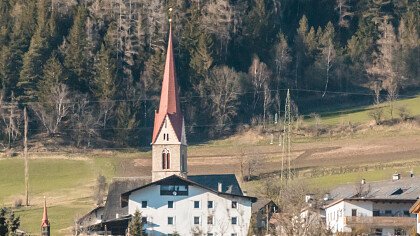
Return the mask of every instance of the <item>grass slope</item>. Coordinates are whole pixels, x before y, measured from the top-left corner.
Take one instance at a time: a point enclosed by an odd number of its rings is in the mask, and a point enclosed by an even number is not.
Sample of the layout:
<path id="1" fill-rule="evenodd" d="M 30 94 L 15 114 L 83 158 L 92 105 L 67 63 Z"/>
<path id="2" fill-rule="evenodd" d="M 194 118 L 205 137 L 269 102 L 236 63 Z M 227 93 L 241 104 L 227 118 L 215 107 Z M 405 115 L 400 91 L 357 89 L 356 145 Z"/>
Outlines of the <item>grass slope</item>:
<path id="1" fill-rule="evenodd" d="M 350 122 L 354 124 L 367 123 L 373 119 L 369 116 L 369 112 L 373 109 L 373 106 L 369 106 L 367 107 L 363 107 L 351 109 L 342 110 L 338 110 L 333 112 L 326 112 L 320 114 L 322 119 L 322 124 L 329 125 L 338 125 L 338 124 Z M 412 98 L 404 99 L 399 100 L 395 102 L 395 108 L 396 108 L 405 106 L 412 116 L 416 116 L 420 115 L 420 95 Z M 384 102 L 381 106 L 385 108 L 384 117 L 389 119 L 390 117 L 388 106 L 388 103 Z M 395 109 L 394 112 L 394 117 L 398 117 L 398 111 Z M 313 122 L 312 119 L 308 119 L 309 122 Z"/>

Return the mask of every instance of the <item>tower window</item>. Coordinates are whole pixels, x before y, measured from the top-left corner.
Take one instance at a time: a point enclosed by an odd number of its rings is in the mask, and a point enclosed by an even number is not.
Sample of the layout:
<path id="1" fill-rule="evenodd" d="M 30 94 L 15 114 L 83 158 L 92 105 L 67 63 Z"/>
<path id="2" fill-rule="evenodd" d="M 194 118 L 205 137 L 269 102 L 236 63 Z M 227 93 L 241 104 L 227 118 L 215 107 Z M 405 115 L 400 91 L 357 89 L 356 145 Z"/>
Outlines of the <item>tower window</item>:
<path id="1" fill-rule="evenodd" d="M 163 149 L 162 156 L 162 169 L 170 169 L 170 154 L 169 150 L 165 149 L 164 151 Z"/>

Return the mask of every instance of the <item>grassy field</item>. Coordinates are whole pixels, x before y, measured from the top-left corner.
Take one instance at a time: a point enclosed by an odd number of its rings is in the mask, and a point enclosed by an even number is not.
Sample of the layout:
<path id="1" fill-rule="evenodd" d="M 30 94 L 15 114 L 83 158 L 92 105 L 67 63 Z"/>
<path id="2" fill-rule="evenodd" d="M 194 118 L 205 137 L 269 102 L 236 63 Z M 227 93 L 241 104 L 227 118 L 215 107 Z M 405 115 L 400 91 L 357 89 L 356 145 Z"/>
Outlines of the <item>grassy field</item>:
<path id="1" fill-rule="evenodd" d="M 40 221 L 42 217 L 42 204 L 43 196 L 46 196 L 49 205 L 53 205 L 48 212 L 53 225 L 52 229 L 52 235 L 64 235 L 58 231 L 72 225 L 76 216 L 85 213 L 94 206 L 91 197 L 96 177 L 100 174 L 104 175 L 109 179 L 115 175 L 118 164 L 118 159 L 108 158 L 85 158 L 66 156 L 55 157 L 51 155 L 47 157 L 39 157 L 30 159 L 29 164 L 30 170 L 29 174 L 30 178 L 30 208 L 23 207 L 16 209 L 16 214 L 21 217 L 21 228 L 35 234 L 38 233 Z M 4 206 L 11 206 L 16 199 L 24 199 L 24 161 L 20 158 L 10 158 L 8 159 L 0 159 L 0 190 L 0 204 Z"/>
<path id="2" fill-rule="evenodd" d="M 322 124 L 329 125 L 339 125 L 337 124 L 352 122 L 350 123 L 356 124 L 367 123 L 373 119 L 369 116 L 369 111 L 373 110 L 373 106 L 368 106 L 366 107 L 360 107 L 352 109 L 339 110 L 332 112 L 326 112 L 320 114 L 322 119 Z M 395 107 L 394 116 L 398 118 L 398 113 L 397 108 L 401 107 L 405 107 L 409 112 L 412 116 L 416 116 L 420 115 L 420 95 L 412 98 L 404 99 L 399 100 L 395 102 Z M 390 115 L 388 105 L 385 101 L 382 105 L 385 111 L 384 114 L 385 118 L 389 119 Z M 308 122 L 313 122 L 313 119 L 307 119 Z"/>

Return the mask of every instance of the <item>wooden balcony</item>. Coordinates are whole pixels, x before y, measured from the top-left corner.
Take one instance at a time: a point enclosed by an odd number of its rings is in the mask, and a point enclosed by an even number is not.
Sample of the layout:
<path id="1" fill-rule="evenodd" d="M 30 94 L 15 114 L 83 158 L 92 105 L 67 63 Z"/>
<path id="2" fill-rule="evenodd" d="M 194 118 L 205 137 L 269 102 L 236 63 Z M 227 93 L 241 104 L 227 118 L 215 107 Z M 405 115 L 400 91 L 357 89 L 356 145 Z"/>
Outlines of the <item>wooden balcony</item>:
<path id="1" fill-rule="evenodd" d="M 346 225 L 355 227 L 356 226 L 360 226 L 383 227 L 387 226 L 398 227 L 411 227 L 416 225 L 416 218 L 406 217 L 372 217 L 360 216 L 356 217 L 352 216 L 350 217 L 345 217 L 345 223 Z"/>

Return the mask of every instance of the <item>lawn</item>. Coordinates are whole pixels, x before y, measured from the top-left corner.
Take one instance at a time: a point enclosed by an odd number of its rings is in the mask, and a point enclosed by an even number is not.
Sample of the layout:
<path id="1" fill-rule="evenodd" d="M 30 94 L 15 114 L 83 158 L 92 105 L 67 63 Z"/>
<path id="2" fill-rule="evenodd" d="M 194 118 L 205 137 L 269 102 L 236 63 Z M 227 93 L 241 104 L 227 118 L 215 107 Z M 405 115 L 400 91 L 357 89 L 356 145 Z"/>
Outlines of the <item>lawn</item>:
<path id="1" fill-rule="evenodd" d="M 346 123 L 350 122 L 354 124 L 367 123 L 373 119 L 369 116 L 369 111 L 373 109 L 373 106 L 368 106 L 366 107 L 359 107 L 356 109 L 351 109 L 339 110 L 332 112 L 326 112 L 320 114 L 321 118 L 321 123 L 327 125 L 337 125 L 342 123 Z M 401 107 L 405 107 L 409 112 L 412 116 L 416 116 L 420 115 L 420 95 L 412 98 L 401 99 L 395 102 L 395 108 Z M 385 108 L 384 116 L 385 114 L 385 118 L 390 118 L 388 103 L 384 102 L 381 106 Z M 398 112 L 396 108 L 394 111 L 394 117 L 398 117 Z M 311 119 L 306 119 L 310 124 L 314 121 Z"/>
<path id="2" fill-rule="evenodd" d="M 72 225 L 76 216 L 80 216 L 94 207 L 92 198 L 90 198 L 96 177 L 100 174 L 105 175 L 109 181 L 115 175 L 118 163 L 118 159 L 106 157 L 107 158 L 91 158 L 87 157 L 79 158 L 55 158 L 50 157 L 46 158 L 32 159 L 29 162 L 30 170 L 29 174 L 30 178 L 30 200 L 31 208 L 22 207 L 15 210 L 17 215 L 21 217 L 21 228 L 35 234 L 39 232 L 39 227 L 42 216 L 42 203 L 43 195 L 46 195 L 49 206 L 49 215 L 52 225 L 52 235 L 62 235 L 66 234 L 59 231 Z M 24 199 L 24 161 L 20 158 L 9 158 L 7 159 L 0 159 L 0 197 L 0 204 L 4 206 L 11 206 L 14 200 L 19 198 Z"/>

